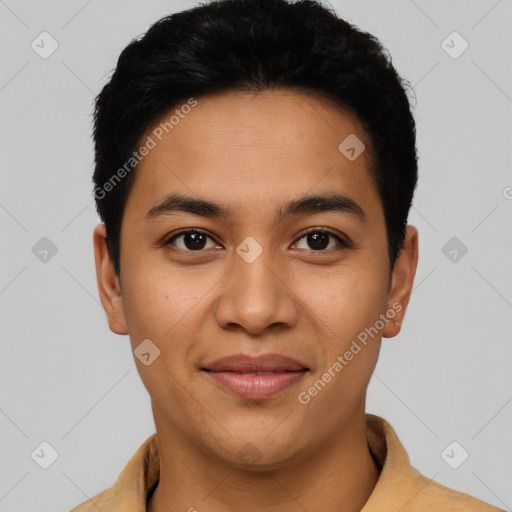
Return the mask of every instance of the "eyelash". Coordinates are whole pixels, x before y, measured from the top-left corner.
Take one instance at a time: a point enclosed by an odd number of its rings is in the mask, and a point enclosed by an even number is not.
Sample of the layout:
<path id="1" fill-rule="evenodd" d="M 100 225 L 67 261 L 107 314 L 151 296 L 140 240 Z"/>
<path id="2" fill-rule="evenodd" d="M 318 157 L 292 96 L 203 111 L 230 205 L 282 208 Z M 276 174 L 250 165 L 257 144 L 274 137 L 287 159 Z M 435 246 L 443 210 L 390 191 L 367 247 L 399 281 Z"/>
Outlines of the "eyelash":
<path id="1" fill-rule="evenodd" d="M 322 249 L 318 250 L 310 249 L 309 252 L 320 253 L 324 252 L 328 253 L 333 250 L 338 251 L 349 249 L 351 247 L 350 243 L 334 233 L 323 228 L 308 228 L 294 243 L 294 244 L 301 240 L 309 234 L 314 233 L 325 233 L 335 238 L 338 242 L 340 246 L 329 249 Z M 165 247 L 173 245 L 172 242 L 174 242 L 179 236 L 190 233 L 198 233 L 204 235 L 214 241 L 212 237 L 205 231 L 199 228 L 195 228 L 193 229 L 185 229 L 180 231 L 164 242 L 163 245 Z M 186 249 L 178 249 L 176 250 L 192 253 L 204 252 L 204 248 L 196 251 Z"/>

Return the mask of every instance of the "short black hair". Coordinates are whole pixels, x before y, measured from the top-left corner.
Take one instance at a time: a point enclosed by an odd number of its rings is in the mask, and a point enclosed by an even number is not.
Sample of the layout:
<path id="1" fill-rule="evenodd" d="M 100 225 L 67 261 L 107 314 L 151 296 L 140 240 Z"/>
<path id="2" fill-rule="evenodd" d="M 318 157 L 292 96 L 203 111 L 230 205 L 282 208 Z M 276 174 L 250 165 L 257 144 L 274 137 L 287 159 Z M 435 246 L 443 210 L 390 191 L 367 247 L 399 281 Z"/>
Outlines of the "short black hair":
<path id="1" fill-rule="evenodd" d="M 417 182 L 417 158 L 415 125 L 407 95 L 410 84 L 399 76 L 389 54 L 376 37 L 342 19 L 331 9 L 314 0 L 218 0 L 167 16 L 154 23 L 141 38 L 133 40 L 120 54 L 115 71 L 96 99 L 94 117 L 95 169 L 93 178 L 97 210 L 106 227 L 108 248 L 116 273 L 120 276 L 120 235 L 124 206 L 134 181 L 138 160 L 133 156 L 147 130 L 172 108 L 193 98 L 224 91 L 260 91 L 274 89 L 285 89 L 306 92 L 329 101 L 356 115 L 370 143 L 371 169 L 383 206 L 387 232 L 389 261 L 392 269 L 405 239 L 407 220 Z"/>

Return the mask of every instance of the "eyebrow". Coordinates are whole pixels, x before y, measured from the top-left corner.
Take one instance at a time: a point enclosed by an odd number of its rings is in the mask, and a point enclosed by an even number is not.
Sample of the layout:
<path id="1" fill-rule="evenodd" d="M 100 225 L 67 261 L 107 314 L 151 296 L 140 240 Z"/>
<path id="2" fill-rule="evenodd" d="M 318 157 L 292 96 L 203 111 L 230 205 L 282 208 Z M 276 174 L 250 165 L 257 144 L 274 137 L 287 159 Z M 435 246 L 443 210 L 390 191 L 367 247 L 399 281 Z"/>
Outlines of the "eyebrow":
<path id="1" fill-rule="evenodd" d="M 287 202 L 277 211 L 277 218 L 278 222 L 295 215 L 311 215 L 323 212 L 338 212 L 350 214 L 361 222 L 366 222 L 366 215 L 361 206 L 349 197 L 338 193 L 330 193 L 319 195 L 307 195 L 299 199 Z M 210 201 L 178 194 L 170 194 L 160 203 L 149 210 L 144 217 L 145 222 L 150 222 L 178 211 L 205 217 L 227 219 L 231 216 L 228 208 Z"/>

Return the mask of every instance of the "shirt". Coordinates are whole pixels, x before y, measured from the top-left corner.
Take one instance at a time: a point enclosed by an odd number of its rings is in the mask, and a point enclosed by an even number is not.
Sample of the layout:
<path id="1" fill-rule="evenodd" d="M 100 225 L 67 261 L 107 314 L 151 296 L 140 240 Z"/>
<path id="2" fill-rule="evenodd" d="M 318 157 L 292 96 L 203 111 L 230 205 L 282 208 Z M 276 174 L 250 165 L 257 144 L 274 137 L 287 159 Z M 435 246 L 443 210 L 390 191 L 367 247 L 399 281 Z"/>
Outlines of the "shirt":
<path id="1" fill-rule="evenodd" d="M 410 464 L 409 457 L 390 424 L 378 415 L 366 414 L 366 434 L 370 451 L 380 468 L 380 475 L 374 490 L 360 512 L 505 512 L 469 495 L 446 487 L 424 476 Z M 124 468 L 113 486 L 73 509 L 71 512 L 109 512 L 145 512 L 147 500 L 158 483 L 159 473 L 159 458 L 156 434 L 152 434 L 139 448 Z"/>

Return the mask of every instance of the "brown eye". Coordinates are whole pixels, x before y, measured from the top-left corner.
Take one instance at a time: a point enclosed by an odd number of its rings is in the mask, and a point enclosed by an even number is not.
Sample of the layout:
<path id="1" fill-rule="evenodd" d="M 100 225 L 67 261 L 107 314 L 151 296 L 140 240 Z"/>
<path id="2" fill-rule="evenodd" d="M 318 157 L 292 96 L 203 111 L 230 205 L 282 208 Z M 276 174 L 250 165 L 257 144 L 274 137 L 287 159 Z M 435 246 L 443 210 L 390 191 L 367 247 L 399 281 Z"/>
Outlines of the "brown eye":
<path id="1" fill-rule="evenodd" d="M 347 248 L 348 244 L 338 236 L 330 232 L 316 228 L 303 235 L 299 240 L 305 240 L 307 247 L 301 247 L 304 249 L 315 251 L 323 251 L 327 249 L 332 249 L 337 247 L 339 249 Z"/>
<path id="2" fill-rule="evenodd" d="M 174 245 L 180 249 L 187 251 L 199 251 L 206 248 L 212 248 L 217 246 L 213 240 L 204 232 L 197 230 L 187 230 L 179 233 L 170 238 L 164 245 Z M 208 239 L 213 243 L 207 247 Z M 176 239 L 181 241 L 179 243 L 175 243 Z"/>

